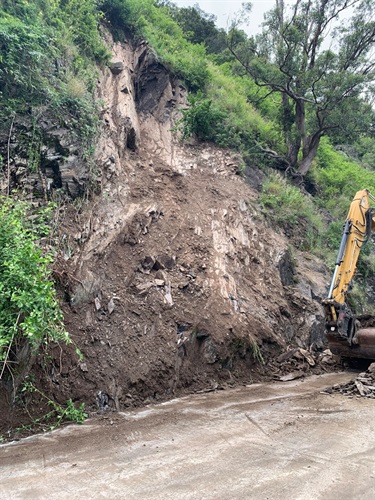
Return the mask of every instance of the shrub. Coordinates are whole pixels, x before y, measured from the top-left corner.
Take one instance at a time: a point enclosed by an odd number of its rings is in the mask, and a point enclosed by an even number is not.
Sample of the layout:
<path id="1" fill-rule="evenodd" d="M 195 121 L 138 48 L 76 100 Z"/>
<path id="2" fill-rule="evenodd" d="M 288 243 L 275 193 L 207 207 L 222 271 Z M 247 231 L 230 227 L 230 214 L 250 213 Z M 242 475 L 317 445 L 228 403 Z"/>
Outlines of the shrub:
<path id="1" fill-rule="evenodd" d="M 35 218 L 33 225 L 27 215 L 29 208 L 27 204 L 2 197 L 0 201 L 0 361 L 3 365 L 0 373 L 2 374 L 10 356 L 15 356 L 19 345 L 23 345 L 25 338 L 32 347 L 36 348 L 42 343 L 52 340 L 62 340 L 69 343 L 69 337 L 63 326 L 63 317 L 57 301 L 54 285 L 50 278 L 49 265 L 52 259 L 50 255 L 44 254 L 38 246 L 37 241 L 41 234 L 45 235 L 49 230 L 44 220 L 47 214 L 44 210 L 39 216 L 39 224 Z"/>
<path id="2" fill-rule="evenodd" d="M 201 140 L 214 140 L 223 124 L 224 120 L 224 113 L 214 106 L 211 100 L 204 97 L 202 92 L 198 92 L 196 95 L 192 94 L 189 95 L 188 99 L 190 107 L 182 110 L 183 118 L 178 122 L 177 127 L 182 132 L 182 139 L 184 140 L 194 134 Z"/>
<path id="3" fill-rule="evenodd" d="M 0 19 L 0 45 L 1 49 L 0 60 L 0 93 L 4 99 L 18 98 L 27 95 L 29 104 L 36 101 L 41 102 L 45 99 L 50 87 L 51 80 L 50 75 L 53 71 L 52 67 L 53 45 L 45 29 L 39 26 L 30 26 L 19 20 L 8 16 Z"/>

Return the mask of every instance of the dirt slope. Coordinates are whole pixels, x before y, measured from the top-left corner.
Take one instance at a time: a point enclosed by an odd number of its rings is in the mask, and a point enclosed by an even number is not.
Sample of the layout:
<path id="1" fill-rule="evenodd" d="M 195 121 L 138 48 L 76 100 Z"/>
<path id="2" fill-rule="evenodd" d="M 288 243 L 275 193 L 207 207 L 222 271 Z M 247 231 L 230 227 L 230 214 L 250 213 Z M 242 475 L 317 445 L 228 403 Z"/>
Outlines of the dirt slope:
<path id="1" fill-rule="evenodd" d="M 213 388 L 255 379 L 262 375 L 272 376 L 269 360 L 290 345 L 305 347 L 322 342 L 323 326 L 319 296 L 324 293 L 325 282 L 324 269 L 312 258 L 308 260 L 297 253 L 292 258 L 287 240 L 267 225 L 257 206 L 258 193 L 238 172 L 240 159 L 231 153 L 208 144 L 182 145 L 172 130 L 186 98 L 186 91 L 155 58 L 145 44 L 134 48 L 129 45 L 114 44 L 112 52 L 116 75 L 108 69 L 102 74 L 98 86 L 98 97 L 105 102 L 102 131 L 97 148 L 96 168 L 100 175 L 101 193 L 78 215 L 68 207 L 61 228 L 65 249 L 66 262 L 60 268 L 60 285 L 64 293 L 64 308 L 67 328 L 85 358 L 79 363 L 73 347 L 63 354 L 56 347 L 50 363 L 34 367 L 34 373 L 43 372 L 43 390 L 62 403 L 69 398 L 87 403 L 90 408 L 100 407 L 125 408 L 152 399 L 168 398 L 185 391 Z"/>
<path id="2" fill-rule="evenodd" d="M 308 347 L 321 332 L 320 305 L 310 297 L 320 294 L 325 284 L 315 261 L 310 261 L 315 278 L 298 276 L 288 250 L 288 241 L 267 226 L 257 208 L 258 193 L 242 178 L 237 175 L 239 159 L 229 152 L 207 145 L 182 146 L 171 131 L 180 106 L 184 104 L 186 91 L 155 59 L 146 46 L 136 47 L 114 45 L 114 61 L 124 63 L 124 71 L 114 76 L 108 69 L 100 80 L 99 95 L 106 104 L 97 162 L 102 171 L 102 194 L 94 203 L 85 225 L 74 237 L 80 246 L 70 264 L 78 281 L 70 295 L 70 307 L 66 307 L 67 327 L 86 358 L 80 370 L 74 372 L 74 397 L 92 403 L 99 391 L 107 396 L 104 403 L 119 408 L 149 398 L 175 394 L 184 388 L 191 390 L 251 379 L 254 370 L 259 371 L 261 357 L 267 359 L 279 345 L 284 349 L 289 342 Z M 65 399 L 72 390 L 72 377 L 68 363 L 54 383 L 59 387 L 55 396 Z"/>

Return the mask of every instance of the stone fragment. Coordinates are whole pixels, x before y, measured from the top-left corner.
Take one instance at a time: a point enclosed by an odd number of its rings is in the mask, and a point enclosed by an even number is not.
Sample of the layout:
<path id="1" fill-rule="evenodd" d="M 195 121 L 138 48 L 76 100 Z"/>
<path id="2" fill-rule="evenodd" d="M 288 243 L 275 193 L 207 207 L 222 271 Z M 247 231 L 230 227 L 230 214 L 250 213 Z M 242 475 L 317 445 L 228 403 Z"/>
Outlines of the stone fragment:
<path id="1" fill-rule="evenodd" d="M 361 396 L 365 396 L 367 393 L 366 389 L 365 391 L 365 386 L 359 380 L 355 380 L 355 385 L 357 388 Z"/>
<path id="2" fill-rule="evenodd" d="M 148 282 L 140 284 L 136 287 L 139 291 L 139 295 L 146 295 L 149 290 L 155 284 L 152 282 Z"/>
<path id="3" fill-rule="evenodd" d="M 147 271 L 149 271 L 154 268 L 155 262 L 156 262 L 154 258 L 151 256 L 146 256 L 143 261 L 142 264 L 142 268 Z"/>
<path id="4" fill-rule="evenodd" d="M 173 305 L 173 301 L 171 292 L 171 288 L 170 284 L 166 285 L 165 286 L 165 299 L 167 303 L 171 306 Z"/>
<path id="5" fill-rule="evenodd" d="M 109 64 L 109 69 L 111 70 L 112 74 L 117 75 L 121 73 L 124 69 L 124 63 L 120 61 L 116 61 L 118 62 L 113 62 Z"/>
<path id="6" fill-rule="evenodd" d="M 79 366 L 82 372 L 88 372 L 87 364 L 83 362 L 82 362 L 78 364 L 80 365 Z"/>
<path id="7" fill-rule="evenodd" d="M 305 376 L 305 373 L 301 371 L 295 371 L 280 377 L 279 380 L 284 382 L 291 381 L 296 379 L 301 378 Z"/>
<path id="8" fill-rule="evenodd" d="M 163 269 L 172 270 L 175 266 L 175 256 L 163 255 L 156 258 L 154 269 L 156 270 Z"/>
<path id="9" fill-rule="evenodd" d="M 158 270 L 155 274 L 155 279 L 166 281 L 166 275 L 162 270 Z"/>
<path id="10" fill-rule="evenodd" d="M 107 306 L 109 314 L 112 314 L 115 308 L 115 304 L 114 303 L 113 298 L 111 298 L 110 301 L 109 301 Z"/>
<path id="11" fill-rule="evenodd" d="M 98 297 L 95 297 L 94 303 L 95 301 L 95 307 L 98 312 L 101 308 L 101 303 Z"/>
<path id="12" fill-rule="evenodd" d="M 304 349 L 300 348 L 299 351 L 303 356 L 311 367 L 315 366 L 316 363 L 314 359 L 308 351 Z"/>
<path id="13" fill-rule="evenodd" d="M 207 364 L 214 364 L 218 359 L 218 355 L 216 346 L 211 337 L 208 337 L 204 340 L 202 348 L 202 353 L 203 357 Z"/>

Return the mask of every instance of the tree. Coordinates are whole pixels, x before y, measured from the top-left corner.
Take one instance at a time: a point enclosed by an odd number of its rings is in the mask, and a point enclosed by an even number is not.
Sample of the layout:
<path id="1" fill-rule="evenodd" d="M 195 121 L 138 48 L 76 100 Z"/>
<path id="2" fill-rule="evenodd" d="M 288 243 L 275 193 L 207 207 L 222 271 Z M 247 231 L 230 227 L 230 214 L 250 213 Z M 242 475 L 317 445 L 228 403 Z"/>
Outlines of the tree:
<path id="1" fill-rule="evenodd" d="M 359 103 L 375 80 L 375 60 L 373 56 L 375 41 L 375 0 L 297 0 L 291 8 L 286 6 L 283 0 L 276 0 L 276 7 L 267 14 L 262 34 L 256 38 L 247 39 L 246 44 L 236 44 L 229 31 L 229 48 L 258 86 L 267 88 L 270 93 L 277 93 L 280 97 L 281 114 L 286 146 L 286 164 L 303 176 L 307 173 L 316 155 L 321 137 L 339 128 L 348 130 L 353 124 L 353 114 L 363 110 Z M 238 28 L 233 24 L 232 29 Z"/>
<path id="2" fill-rule="evenodd" d="M 186 37 L 190 42 L 195 44 L 204 43 L 207 48 L 207 53 L 219 53 L 227 47 L 225 30 L 216 27 L 216 17 L 203 11 L 197 4 L 193 7 L 184 7 L 171 10 L 171 14 L 173 18 L 180 26 L 185 34 Z"/>

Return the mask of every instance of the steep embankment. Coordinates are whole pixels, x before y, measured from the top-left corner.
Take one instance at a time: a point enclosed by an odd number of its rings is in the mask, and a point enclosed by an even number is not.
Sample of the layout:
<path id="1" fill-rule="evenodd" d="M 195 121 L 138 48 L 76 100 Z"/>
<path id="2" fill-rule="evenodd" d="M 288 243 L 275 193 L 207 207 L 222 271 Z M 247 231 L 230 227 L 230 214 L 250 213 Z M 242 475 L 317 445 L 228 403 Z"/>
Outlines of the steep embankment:
<path id="1" fill-rule="evenodd" d="M 70 397 L 94 405 L 120 408 L 137 404 L 150 398 L 169 397 L 186 389 L 190 391 L 250 380 L 262 372 L 272 376 L 272 370 L 260 363 L 289 345 L 306 346 L 321 341 L 323 326 L 319 299 L 324 287 L 324 271 L 314 259 L 308 260 L 297 254 L 292 258 L 285 238 L 267 226 L 257 207 L 258 192 L 238 175 L 239 158 L 228 152 L 206 144 L 182 145 L 172 133 L 179 107 L 185 103 L 186 91 L 180 82 L 173 80 L 146 45 L 136 46 L 115 44 L 113 48 L 113 66 L 102 74 L 98 86 L 98 97 L 104 101 L 103 126 L 97 149 L 96 166 L 101 173 L 102 191 L 90 208 L 74 220 L 66 219 L 61 230 L 74 255 L 67 261 L 65 314 L 67 329 L 85 357 L 78 365 L 75 355 L 56 355 L 48 373 L 45 389 L 63 403 Z"/>

